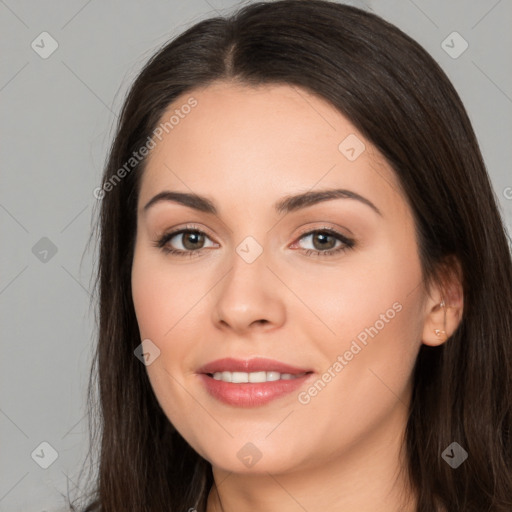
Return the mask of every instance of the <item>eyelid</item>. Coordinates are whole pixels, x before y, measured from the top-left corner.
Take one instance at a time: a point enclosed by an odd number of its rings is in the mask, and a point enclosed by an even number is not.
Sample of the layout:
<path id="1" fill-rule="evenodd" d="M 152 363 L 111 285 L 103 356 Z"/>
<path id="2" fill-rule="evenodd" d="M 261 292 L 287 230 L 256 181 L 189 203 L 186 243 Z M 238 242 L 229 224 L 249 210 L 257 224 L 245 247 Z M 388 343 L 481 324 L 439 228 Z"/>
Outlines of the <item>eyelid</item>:
<path id="1" fill-rule="evenodd" d="M 183 226 L 177 225 L 163 231 L 163 233 L 158 237 L 161 238 L 171 234 L 174 236 L 184 231 L 190 230 L 203 232 L 205 234 L 213 240 L 216 239 L 207 228 L 201 225 L 189 223 Z M 326 231 L 339 236 L 348 240 L 352 240 L 349 236 L 340 232 L 340 230 L 331 226 L 325 225 L 309 227 L 301 228 L 295 238 L 300 239 L 304 235 L 313 233 L 319 231 Z"/>
<path id="2" fill-rule="evenodd" d="M 335 228 L 335 227 L 323 224 L 319 226 L 309 226 L 305 228 L 301 228 L 296 238 L 299 239 L 304 235 L 314 233 L 314 232 L 325 231 L 342 238 L 348 241 L 350 240 L 354 240 L 351 235 L 344 234 L 340 228 Z"/>
<path id="3" fill-rule="evenodd" d="M 178 225 L 164 230 L 157 238 L 162 238 L 172 234 L 174 236 L 185 231 L 198 231 L 203 233 L 214 241 L 215 238 L 207 228 L 201 225 L 189 223 L 182 226 Z"/>

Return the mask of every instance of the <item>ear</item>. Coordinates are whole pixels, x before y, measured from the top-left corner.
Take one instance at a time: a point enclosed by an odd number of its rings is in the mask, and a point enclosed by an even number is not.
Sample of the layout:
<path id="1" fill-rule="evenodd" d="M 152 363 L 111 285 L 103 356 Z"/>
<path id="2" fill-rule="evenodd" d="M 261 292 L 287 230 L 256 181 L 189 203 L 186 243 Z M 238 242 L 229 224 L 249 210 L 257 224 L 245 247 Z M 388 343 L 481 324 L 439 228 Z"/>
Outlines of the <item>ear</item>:
<path id="1" fill-rule="evenodd" d="M 444 343 L 455 331 L 459 325 L 462 318 L 463 310 L 463 279 L 462 270 L 459 261 L 454 257 L 450 257 L 441 265 L 442 273 L 440 280 L 441 282 L 432 286 L 428 294 L 424 309 L 424 326 L 422 336 L 422 341 L 425 345 L 434 346 L 438 346 Z"/>

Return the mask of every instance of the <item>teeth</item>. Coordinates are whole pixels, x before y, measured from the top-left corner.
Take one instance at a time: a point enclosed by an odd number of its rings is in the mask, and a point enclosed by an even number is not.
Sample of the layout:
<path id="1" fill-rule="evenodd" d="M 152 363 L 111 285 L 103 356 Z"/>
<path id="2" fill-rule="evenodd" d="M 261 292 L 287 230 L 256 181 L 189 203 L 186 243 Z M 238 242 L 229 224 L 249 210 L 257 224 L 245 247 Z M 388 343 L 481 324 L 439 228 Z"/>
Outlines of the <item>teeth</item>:
<path id="1" fill-rule="evenodd" d="M 282 374 L 278 372 L 272 371 L 267 372 L 263 371 L 247 373 L 248 372 L 234 372 L 225 371 L 221 372 L 217 372 L 212 375 L 215 380 L 221 380 L 225 382 L 240 383 L 260 383 L 279 380 L 290 380 L 305 375 L 305 373 L 294 375 L 287 373 Z"/>

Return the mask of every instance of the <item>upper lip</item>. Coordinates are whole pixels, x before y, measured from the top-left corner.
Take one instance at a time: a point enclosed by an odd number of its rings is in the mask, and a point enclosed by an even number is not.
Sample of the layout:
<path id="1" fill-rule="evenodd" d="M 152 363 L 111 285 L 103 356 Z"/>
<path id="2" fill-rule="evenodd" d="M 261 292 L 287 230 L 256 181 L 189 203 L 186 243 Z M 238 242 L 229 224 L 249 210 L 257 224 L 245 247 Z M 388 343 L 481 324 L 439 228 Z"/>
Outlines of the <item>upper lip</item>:
<path id="1" fill-rule="evenodd" d="M 312 370 L 295 367 L 275 360 L 259 357 L 245 360 L 230 358 L 224 358 L 215 360 L 206 364 L 198 369 L 198 373 L 209 374 L 225 371 L 235 371 L 248 373 L 262 371 L 273 371 L 281 373 L 288 373 L 293 375 L 310 372 Z"/>

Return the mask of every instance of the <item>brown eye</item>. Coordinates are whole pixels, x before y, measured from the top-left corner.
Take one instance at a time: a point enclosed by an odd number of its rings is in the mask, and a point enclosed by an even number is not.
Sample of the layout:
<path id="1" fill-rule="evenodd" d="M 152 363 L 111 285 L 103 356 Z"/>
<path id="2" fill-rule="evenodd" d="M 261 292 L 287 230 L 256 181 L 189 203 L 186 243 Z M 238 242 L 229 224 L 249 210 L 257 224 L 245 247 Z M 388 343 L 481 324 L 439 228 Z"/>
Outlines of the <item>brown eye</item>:
<path id="1" fill-rule="evenodd" d="M 164 235 L 154 244 L 159 248 L 163 250 L 164 252 L 175 255 L 186 255 L 188 256 L 197 255 L 206 247 L 212 247 L 215 245 L 206 234 L 200 230 L 196 229 L 182 229 Z M 210 241 L 210 245 L 205 247 L 205 242 Z"/>
<path id="2" fill-rule="evenodd" d="M 182 242 L 183 247 L 188 250 L 193 250 L 200 249 L 205 240 L 204 234 L 196 231 L 187 231 L 180 234 L 183 235 Z M 180 235 L 175 235 L 178 236 Z"/>
<path id="3" fill-rule="evenodd" d="M 336 240 L 333 235 L 328 234 L 324 232 L 317 232 L 312 235 L 312 239 L 314 248 L 318 250 L 322 250 L 326 249 L 328 250 L 334 248 L 336 244 Z"/>
<path id="4" fill-rule="evenodd" d="M 301 247 L 306 255 L 314 255 L 318 256 L 323 255 L 334 255 L 340 253 L 345 250 L 353 248 L 355 245 L 355 241 L 347 238 L 335 231 L 330 229 L 323 229 L 319 230 L 313 230 L 302 235 L 297 243 L 298 245 L 303 240 L 309 239 L 311 247 Z"/>

